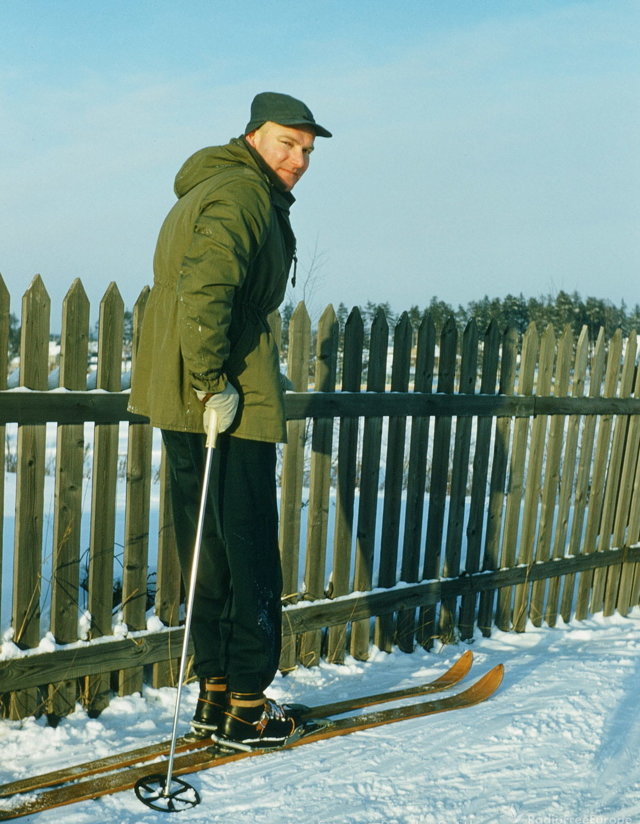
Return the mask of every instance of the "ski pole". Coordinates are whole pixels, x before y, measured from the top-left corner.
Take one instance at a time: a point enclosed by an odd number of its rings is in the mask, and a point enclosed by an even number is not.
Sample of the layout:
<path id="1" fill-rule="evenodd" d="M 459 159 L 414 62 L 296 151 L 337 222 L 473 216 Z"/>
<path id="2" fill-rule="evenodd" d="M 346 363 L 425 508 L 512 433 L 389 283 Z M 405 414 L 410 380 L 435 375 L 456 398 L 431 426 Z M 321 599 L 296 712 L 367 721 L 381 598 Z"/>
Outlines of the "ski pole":
<path id="1" fill-rule="evenodd" d="M 136 786 L 136 794 L 141 801 L 154 809 L 166 812 L 175 812 L 196 805 L 201 801 L 197 791 L 181 779 L 177 782 L 179 787 L 175 792 L 171 790 L 182 690 L 188 654 L 189 639 L 201 549 L 213 453 L 216 445 L 218 421 L 215 410 L 210 410 L 208 428 L 206 439 L 206 458 L 203 476 L 198 518 L 186 605 L 183 643 L 180 662 L 177 691 L 166 776 L 156 775 L 141 780 Z M 185 794 L 190 789 L 193 795 L 178 799 L 180 795 Z M 156 785 L 161 792 L 153 792 Z M 176 805 L 177 799 L 183 806 Z M 160 800 L 166 803 L 161 807 Z"/>

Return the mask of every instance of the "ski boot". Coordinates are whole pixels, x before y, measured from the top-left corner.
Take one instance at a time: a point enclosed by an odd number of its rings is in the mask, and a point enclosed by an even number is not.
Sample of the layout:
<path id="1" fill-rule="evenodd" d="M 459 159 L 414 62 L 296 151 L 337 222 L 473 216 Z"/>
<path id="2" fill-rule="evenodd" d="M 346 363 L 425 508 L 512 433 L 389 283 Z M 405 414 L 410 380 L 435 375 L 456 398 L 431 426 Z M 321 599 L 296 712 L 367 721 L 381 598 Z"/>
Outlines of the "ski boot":
<path id="1" fill-rule="evenodd" d="M 299 705 L 281 705 L 259 693 L 232 693 L 226 707 L 224 720 L 219 734 L 214 736 L 214 740 L 221 745 L 235 749 L 246 750 L 257 748 L 277 747 L 282 746 L 295 736 L 296 731 L 302 724 L 301 716 L 306 707 Z M 261 703 L 255 703 L 262 698 Z"/>
<path id="2" fill-rule="evenodd" d="M 205 738 L 217 734 L 220 730 L 225 718 L 224 714 L 226 703 L 226 677 L 210 677 L 200 679 L 200 691 L 195 713 L 191 723 L 191 737 L 198 738 Z"/>

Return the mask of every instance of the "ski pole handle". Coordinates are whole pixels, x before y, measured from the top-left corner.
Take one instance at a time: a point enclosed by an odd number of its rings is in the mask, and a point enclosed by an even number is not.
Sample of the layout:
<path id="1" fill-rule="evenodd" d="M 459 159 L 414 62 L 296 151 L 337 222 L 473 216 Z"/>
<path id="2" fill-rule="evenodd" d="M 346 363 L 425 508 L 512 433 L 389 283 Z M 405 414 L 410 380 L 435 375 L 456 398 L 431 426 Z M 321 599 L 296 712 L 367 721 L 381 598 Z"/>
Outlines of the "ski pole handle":
<path id="1" fill-rule="evenodd" d="M 206 443 L 206 448 L 215 448 L 218 434 L 218 416 L 215 409 L 210 408 L 208 411 L 208 421 Z"/>

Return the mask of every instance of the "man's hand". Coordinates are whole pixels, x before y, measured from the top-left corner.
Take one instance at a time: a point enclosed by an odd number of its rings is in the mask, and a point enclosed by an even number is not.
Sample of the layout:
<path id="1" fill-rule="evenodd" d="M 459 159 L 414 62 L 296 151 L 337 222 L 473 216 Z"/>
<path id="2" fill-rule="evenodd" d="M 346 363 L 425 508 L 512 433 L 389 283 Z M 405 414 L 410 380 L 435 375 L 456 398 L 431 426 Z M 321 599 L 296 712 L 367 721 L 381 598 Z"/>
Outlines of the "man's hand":
<path id="1" fill-rule="evenodd" d="M 204 403 L 203 420 L 205 431 L 209 433 L 210 414 L 213 409 L 217 416 L 217 431 L 221 433 L 227 430 L 233 422 L 236 414 L 239 402 L 239 396 L 237 391 L 231 383 L 227 382 L 225 389 L 221 392 L 213 394 L 196 390 L 197 398 Z"/>
<path id="2" fill-rule="evenodd" d="M 287 375 L 281 372 L 280 373 L 280 385 L 283 392 L 292 391 L 296 391 L 293 383 Z"/>

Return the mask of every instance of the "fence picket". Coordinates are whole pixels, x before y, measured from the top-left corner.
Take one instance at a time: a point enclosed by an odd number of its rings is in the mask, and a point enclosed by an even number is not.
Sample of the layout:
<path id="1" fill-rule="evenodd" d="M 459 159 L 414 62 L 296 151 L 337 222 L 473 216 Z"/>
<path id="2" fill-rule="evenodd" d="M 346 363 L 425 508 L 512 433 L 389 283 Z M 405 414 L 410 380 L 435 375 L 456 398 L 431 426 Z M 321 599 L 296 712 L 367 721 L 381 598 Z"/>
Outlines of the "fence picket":
<path id="1" fill-rule="evenodd" d="M 374 417 L 365 419 L 363 434 L 360 487 L 355 555 L 354 590 L 366 590 L 372 588 L 374 558 L 376 547 L 375 536 L 378 504 L 382 427 L 382 418 Z M 370 337 L 369 358 L 367 369 L 367 391 L 384 391 L 386 378 L 386 369 L 388 346 L 388 323 L 382 310 L 378 310 L 372 324 Z M 368 619 L 352 623 L 351 642 L 351 654 L 357 659 L 364 660 L 368 658 L 370 647 L 370 631 Z"/>
<path id="2" fill-rule="evenodd" d="M 51 603 L 51 630 L 57 643 L 64 644 L 77 640 L 78 633 L 81 528 L 84 455 L 84 426 L 80 424 L 58 425 L 57 436 L 53 553 Z M 89 301 L 80 279 L 75 279 L 63 302 L 60 362 L 60 386 L 72 390 L 85 389 L 88 357 Z M 54 716 L 64 716 L 75 709 L 77 697 L 77 683 L 73 680 L 49 686 L 48 712 Z"/>
<path id="3" fill-rule="evenodd" d="M 514 424 L 513 437 L 509 466 L 508 488 L 506 497 L 501 556 L 501 568 L 513 566 L 518 556 L 519 544 L 518 540 L 524 485 L 524 476 L 526 464 L 527 441 L 529 430 L 529 420 L 525 418 L 517 418 Z M 533 391 L 539 344 L 539 338 L 535 324 L 531 323 L 526 331 L 523 341 L 517 392 L 522 395 L 531 395 Z M 511 630 L 513 618 L 513 590 L 509 586 L 499 591 L 496 618 L 496 625 L 503 631 Z"/>
<path id="4" fill-rule="evenodd" d="M 609 454 L 613 415 L 602 415 L 598 422 L 597 436 L 592 466 L 588 469 L 589 475 L 589 494 L 587 507 L 585 532 L 580 542 L 586 553 L 597 551 L 597 538 L 601 518 L 606 475 L 606 462 Z M 603 396 L 608 397 L 615 397 L 621 363 L 622 338 L 618 330 L 610 341 L 606 361 Z M 594 576 L 593 571 L 581 574 L 578 584 L 576 613 L 581 621 L 586 617 L 591 599 Z"/>
<path id="5" fill-rule="evenodd" d="M 347 594 L 350 590 L 351 563 L 353 551 L 353 539 L 359 418 L 340 418 L 337 465 L 335 526 L 333 546 L 333 566 L 329 586 L 329 595 L 334 598 Z M 342 391 L 347 392 L 361 392 L 363 356 L 364 328 L 360 312 L 356 307 L 350 314 L 345 325 L 342 379 Z M 339 625 L 329 628 L 327 658 L 332 663 L 342 663 L 345 657 L 347 636 L 347 625 Z"/>
<path id="6" fill-rule="evenodd" d="M 592 474 L 586 531 L 584 545 L 587 552 L 597 551 L 599 544 L 598 536 L 601 530 L 607 486 L 607 468 L 613 446 L 612 442 L 615 428 L 613 415 L 603 415 L 599 421 L 598 437 Z M 609 343 L 604 393 L 606 397 L 616 397 L 622 362 L 622 336 L 619 329 Z M 581 575 L 579 597 L 590 590 L 590 610 L 599 611 L 603 608 L 604 592 L 604 577 L 594 571 L 590 575 Z"/>
<path id="7" fill-rule="evenodd" d="M 125 520 L 122 589 L 122 616 L 128 630 L 138 631 L 146 627 L 148 576 L 148 558 L 152 449 L 152 428 L 147 424 L 131 423 L 128 427 L 126 481 Z M 138 667 L 118 672 L 118 689 L 120 696 L 142 691 L 143 681 L 143 669 Z M 140 335 L 145 306 L 149 296 L 149 289 L 145 288 L 136 301 L 132 318 L 133 334 L 131 370 L 135 368 L 137 344 Z"/>
<path id="8" fill-rule="evenodd" d="M 577 415 L 568 416 L 558 495 L 558 507 L 552 557 L 561 558 L 565 553 L 568 542 L 572 494 L 577 471 L 578 446 L 581 417 Z M 587 373 L 589 343 L 587 326 L 583 326 L 577 342 L 574 361 L 571 392 L 573 397 L 584 397 L 586 373 Z M 557 622 L 561 585 L 564 584 L 564 594 L 571 600 L 573 593 L 575 576 L 569 575 L 563 580 L 557 576 L 550 580 L 545 611 L 545 619 L 549 626 L 555 626 Z M 568 347 L 572 344 L 567 333 Z"/>
<path id="9" fill-rule="evenodd" d="M 473 420 L 469 417 L 458 417 L 456 423 L 447 529 L 446 533 L 444 563 L 442 573 L 444 577 L 455 577 L 459 575 L 465 514 L 465 507 Z M 463 333 L 459 387 L 460 394 L 473 394 L 475 390 L 478 364 L 478 335 L 476 322 L 471 320 Z M 456 614 L 456 600 L 443 599 L 440 608 L 439 630 L 441 639 L 447 644 L 455 640 Z"/>
<path id="10" fill-rule="evenodd" d="M 585 544 L 585 523 L 588 513 L 589 496 L 592 480 L 592 465 L 598 419 L 588 416 L 584 419 L 573 509 L 573 520 L 568 550 L 570 554 L 576 554 L 584 548 L 589 551 Z M 573 578 L 567 576 L 563 592 L 561 610 L 563 616 L 573 609 L 575 600 L 576 616 L 586 617 L 588 605 L 588 593 L 591 583 L 591 578 L 577 581 L 577 591 L 574 595 L 573 589 L 576 585 Z M 605 375 L 606 353 L 604 330 L 601 329 L 593 351 L 589 384 L 589 397 L 595 397 L 602 394 L 602 384 Z"/>
<path id="11" fill-rule="evenodd" d="M 17 451 L 16 506 L 14 545 L 14 569 L 12 623 L 14 632 L 13 641 L 23 648 L 36 647 L 40 638 L 40 603 L 42 572 L 42 548 L 46 427 L 42 425 L 19 425 L 18 430 Z M 20 386 L 32 389 L 47 389 L 50 300 L 41 278 L 37 274 L 23 297 L 22 306 Z M 11 718 L 19 718 L 41 711 L 39 692 L 36 688 L 12 694 L 9 713 Z"/>
<path id="12" fill-rule="evenodd" d="M 283 578 L 283 596 L 285 603 L 294 603 L 300 598 L 299 565 L 302 500 L 305 460 L 306 420 L 292 420 L 287 423 L 287 443 L 284 449 L 282 465 L 279 536 Z M 311 322 L 305 306 L 301 301 L 292 314 L 289 327 L 288 376 L 297 392 L 304 392 L 308 390 L 311 338 Z M 290 635 L 284 639 L 279 668 L 286 671 L 296 666 L 298 640 L 296 636 Z"/>
<path id="13" fill-rule="evenodd" d="M 419 580 L 423 519 L 425 499 L 430 418 L 414 416 L 411 420 L 411 428 L 407 477 L 406 503 L 400 578 L 403 582 L 412 583 Z M 436 330 L 432 318 L 425 314 L 418 329 L 414 383 L 414 391 L 428 394 L 432 393 L 435 356 Z M 397 643 L 404 652 L 412 652 L 414 643 L 416 619 L 415 608 L 399 611 L 397 616 L 396 631 Z"/>
<path id="14" fill-rule="evenodd" d="M 565 417 L 560 415 L 551 417 L 544 461 L 544 480 L 541 492 L 539 525 L 535 550 L 533 557 L 537 561 L 545 561 L 550 558 L 554 523 L 554 516 L 559 487 Z M 558 396 L 566 396 L 569 386 L 570 362 L 573 342 L 570 329 L 568 326 L 558 342 L 556 366 L 553 383 L 553 395 Z M 529 616 L 534 626 L 540 626 L 543 619 L 543 608 L 545 601 L 546 582 L 534 582 L 532 587 Z"/>
<path id="15" fill-rule="evenodd" d="M 489 493 L 486 533 L 482 569 L 486 571 L 500 569 L 500 539 L 506 489 L 510 437 L 512 425 L 511 417 L 498 418 L 495 427 L 495 437 Z M 517 343 L 515 329 L 507 328 L 503 334 L 500 372 L 499 395 L 513 394 L 516 375 Z M 478 613 L 478 626 L 483 634 L 490 635 L 494 617 L 496 593 L 490 590 L 481 594 Z"/>
<path id="16" fill-rule="evenodd" d="M 477 417 L 476 422 L 476 442 L 473 459 L 471 492 L 466 532 L 467 546 L 465 565 L 466 572 L 471 574 L 479 571 L 489 478 L 488 474 L 493 418 Z M 480 388 L 481 394 L 495 394 L 499 360 L 500 337 L 497 323 L 493 320 L 484 334 L 482 368 Z M 459 626 L 460 635 L 463 640 L 472 639 L 476 612 L 477 599 L 475 593 L 461 598 Z"/>
<path id="17" fill-rule="evenodd" d="M 451 416 L 443 416 L 436 419 L 434 427 L 432 467 L 428 512 L 423 579 L 439 578 L 440 572 L 446 502 L 449 479 L 449 466 L 452 420 Z M 438 370 L 437 392 L 453 393 L 455 382 L 458 333 L 454 322 L 451 317 L 443 327 L 440 339 L 440 354 Z M 436 636 L 436 607 L 426 607 L 421 610 L 419 632 L 420 643 L 426 648 L 430 648 Z"/>
<path id="18" fill-rule="evenodd" d="M 310 467 L 311 476 L 309 498 L 304 582 L 305 586 L 305 598 L 312 600 L 325 597 L 325 575 L 331 483 L 331 474 L 333 431 L 333 419 L 314 419 L 312 433 Z M 315 372 L 315 390 L 323 392 L 335 391 L 339 329 L 336 316 L 332 306 L 328 306 L 323 313 L 318 324 L 316 347 Z M 317 630 L 300 637 L 300 660 L 306 666 L 314 666 L 320 661 L 322 633 Z"/>
<path id="19" fill-rule="evenodd" d="M 380 545 L 380 555 L 378 565 L 378 587 L 390 587 L 397 583 L 397 574 L 404 467 L 406 428 L 406 416 L 393 416 L 388 419 L 388 430 L 384 480 L 384 493 Z M 401 315 L 394 332 L 391 384 L 391 391 L 408 392 L 413 332 L 409 318 L 406 312 Z M 393 613 L 376 618 L 375 625 L 374 642 L 379 649 L 388 652 L 392 649 L 395 631 L 395 621 Z"/>
<path id="20" fill-rule="evenodd" d="M 518 563 L 528 565 L 539 559 L 535 555 L 534 550 L 538 520 L 538 508 L 541 492 L 541 482 L 545 442 L 547 433 L 548 415 L 537 415 L 531 425 L 528 462 L 524 487 L 522 522 L 519 539 Z M 555 352 L 555 335 L 551 326 L 547 326 L 541 338 L 535 390 L 537 395 L 546 396 L 550 394 Z M 514 589 L 514 609 L 513 626 L 516 631 L 524 631 L 528 614 L 530 584 L 524 584 Z"/>
<path id="21" fill-rule="evenodd" d="M 90 550 L 88 584 L 88 609 L 91 616 L 91 638 L 111 634 L 113 601 L 115 530 L 115 508 L 118 461 L 119 426 L 115 424 L 96 424 L 94 432 L 94 451 L 92 469 L 92 516 L 90 534 Z M 114 282 L 107 289 L 100 305 L 96 385 L 98 389 L 103 389 L 114 392 L 120 390 L 121 380 L 123 319 L 124 308 L 122 298 Z M 98 714 L 109 704 L 110 672 L 108 671 L 86 678 L 84 703 L 91 714 Z"/>
<path id="22" fill-rule="evenodd" d="M 170 478 L 168 462 L 164 446 L 162 444 L 159 476 L 158 549 L 156 579 L 155 614 L 166 627 L 177 627 L 180 622 L 180 606 L 183 587 L 180 567 L 177 550 L 170 494 Z M 154 663 L 152 674 L 152 685 L 157 688 L 176 685 L 179 672 L 179 659 L 180 649 L 176 648 L 175 655 L 171 655 L 167 660 Z"/>

